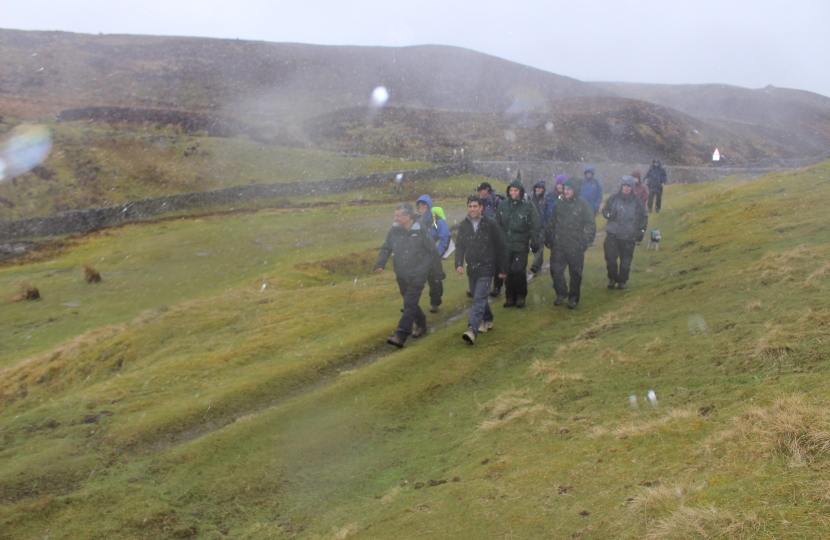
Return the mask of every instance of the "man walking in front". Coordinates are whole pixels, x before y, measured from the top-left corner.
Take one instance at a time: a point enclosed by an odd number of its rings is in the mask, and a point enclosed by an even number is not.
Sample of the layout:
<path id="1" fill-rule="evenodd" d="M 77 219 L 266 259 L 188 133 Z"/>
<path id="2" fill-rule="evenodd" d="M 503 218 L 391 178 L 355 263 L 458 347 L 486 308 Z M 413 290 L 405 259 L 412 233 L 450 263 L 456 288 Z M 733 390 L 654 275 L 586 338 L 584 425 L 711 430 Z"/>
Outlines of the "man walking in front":
<path id="1" fill-rule="evenodd" d="M 546 228 L 546 243 L 551 249 L 550 265 L 556 297 L 553 305 L 560 306 L 568 297 L 568 308 L 574 309 L 580 300 L 580 290 L 584 261 L 584 253 L 593 243 L 596 233 L 595 216 L 588 203 L 576 194 L 577 182 L 570 178 L 564 185 L 564 194 L 554 207 Z M 566 266 L 569 270 L 570 290 L 566 282 L 564 273 Z"/>
<path id="2" fill-rule="evenodd" d="M 507 192 L 508 197 L 499 207 L 496 214 L 496 221 L 505 232 L 509 254 L 509 265 L 507 271 L 505 300 L 504 307 L 524 307 L 527 294 L 527 265 L 529 247 L 534 253 L 539 250 L 540 219 L 535 207 L 532 203 L 524 199 L 525 189 L 519 176 L 509 184 Z"/>
<path id="3" fill-rule="evenodd" d="M 461 337 L 469 344 L 474 345 L 478 332 L 486 332 L 493 327 L 493 315 L 488 302 L 490 283 L 494 275 L 505 279 L 508 262 L 508 252 L 506 238 L 503 231 L 496 221 L 482 214 L 483 207 L 480 198 L 474 195 L 467 199 L 468 216 L 460 223 L 457 237 L 455 257 L 455 268 L 461 276 L 464 272 L 464 263 L 466 258 L 469 286 L 473 294 L 473 301 L 468 321 L 468 327 Z"/>
<path id="4" fill-rule="evenodd" d="M 401 349 L 410 333 L 414 339 L 426 333 L 426 317 L 419 305 L 420 297 L 431 269 L 441 269 L 441 259 L 434 242 L 424 226 L 414 220 L 414 209 L 409 203 L 400 203 L 395 210 L 394 223 L 381 247 L 374 270 L 377 274 L 382 271 L 391 255 L 394 254 L 393 264 L 397 282 L 404 302 L 404 309 L 395 334 L 386 342 Z M 441 281 L 445 278 L 443 270 L 433 271 L 433 278 Z M 416 328 L 412 330 L 413 322 Z"/>
<path id="5" fill-rule="evenodd" d="M 603 244 L 606 263 L 609 289 L 613 289 L 615 285 L 620 289 L 626 289 L 636 243 L 642 240 L 648 224 L 648 214 L 642 202 L 635 192 L 635 179 L 630 176 L 625 176 L 622 181 L 620 191 L 608 198 L 601 213 L 608 221 L 605 228 L 606 232 L 606 237 Z"/>
<path id="6" fill-rule="evenodd" d="M 648 206 L 648 212 L 652 211 L 653 203 L 656 198 L 656 203 L 653 207 L 658 214 L 661 208 L 663 189 L 667 182 L 667 174 L 659 159 L 654 159 L 649 169 L 646 174 L 644 179 L 649 191 Z"/>

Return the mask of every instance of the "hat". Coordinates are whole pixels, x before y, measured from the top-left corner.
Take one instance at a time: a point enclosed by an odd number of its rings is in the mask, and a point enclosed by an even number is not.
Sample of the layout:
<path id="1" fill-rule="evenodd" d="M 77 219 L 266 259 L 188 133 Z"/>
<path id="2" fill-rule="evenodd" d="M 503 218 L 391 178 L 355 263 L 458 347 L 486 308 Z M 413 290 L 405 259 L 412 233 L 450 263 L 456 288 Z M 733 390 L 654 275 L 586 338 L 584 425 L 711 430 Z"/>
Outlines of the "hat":
<path id="1" fill-rule="evenodd" d="M 557 184 L 564 184 L 567 180 L 567 175 L 563 174 L 561 174 L 556 177 L 555 182 Z"/>
<path id="2" fill-rule="evenodd" d="M 564 188 L 569 189 L 576 190 L 578 185 L 578 181 L 574 179 L 569 179 L 564 182 Z"/>
<path id="3" fill-rule="evenodd" d="M 631 176 L 624 176 L 621 181 L 621 185 L 627 185 L 632 187 L 632 189 L 635 185 L 635 181 L 633 177 Z"/>
<path id="4" fill-rule="evenodd" d="M 631 173 L 631 176 L 637 179 L 641 179 L 641 175 L 640 171 L 636 170 Z"/>
<path id="5" fill-rule="evenodd" d="M 492 193 L 492 187 L 490 183 L 488 182 L 482 182 L 476 189 L 476 191 L 480 191 L 486 189 L 490 190 Z"/>

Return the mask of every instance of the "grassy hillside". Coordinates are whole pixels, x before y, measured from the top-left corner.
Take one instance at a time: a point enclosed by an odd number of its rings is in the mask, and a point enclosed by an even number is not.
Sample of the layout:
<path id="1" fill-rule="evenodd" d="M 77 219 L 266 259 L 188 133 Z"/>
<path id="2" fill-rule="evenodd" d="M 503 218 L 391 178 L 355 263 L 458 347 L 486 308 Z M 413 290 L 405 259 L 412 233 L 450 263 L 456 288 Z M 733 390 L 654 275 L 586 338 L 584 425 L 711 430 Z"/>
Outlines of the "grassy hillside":
<path id="1" fill-rule="evenodd" d="M 667 187 L 663 213 L 651 217 L 665 238 L 658 254 L 638 247 L 629 291 L 607 291 L 600 242 L 588 251 L 582 303 L 575 311 L 553 307 L 549 279 L 533 279 L 527 310 L 495 308 L 495 328 L 471 348 L 463 343 L 466 280 L 450 275 L 442 312 L 430 318 L 430 333 L 401 351 L 389 351 L 382 340 L 394 330 L 400 303 L 391 269 L 370 275 L 374 254 L 391 222 L 392 206 L 347 206 L 278 211 L 133 226 L 84 237 L 51 260 L 0 270 L 0 293 L 11 295 L 21 279 L 37 284 L 45 299 L 7 305 L 0 310 L 0 330 L 32 345 L 2 349 L 0 487 L 3 538 L 539 538 L 813 538 L 823 535 L 830 498 L 827 480 L 830 421 L 825 343 L 830 336 L 828 218 L 810 203 L 829 196 L 830 161 L 808 169 L 759 179 Z M 100 286 L 83 284 L 78 266 L 92 262 L 106 273 Z M 455 215 L 463 211 L 460 200 L 439 201 Z M 656 404 L 644 397 L 654 389 Z"/>

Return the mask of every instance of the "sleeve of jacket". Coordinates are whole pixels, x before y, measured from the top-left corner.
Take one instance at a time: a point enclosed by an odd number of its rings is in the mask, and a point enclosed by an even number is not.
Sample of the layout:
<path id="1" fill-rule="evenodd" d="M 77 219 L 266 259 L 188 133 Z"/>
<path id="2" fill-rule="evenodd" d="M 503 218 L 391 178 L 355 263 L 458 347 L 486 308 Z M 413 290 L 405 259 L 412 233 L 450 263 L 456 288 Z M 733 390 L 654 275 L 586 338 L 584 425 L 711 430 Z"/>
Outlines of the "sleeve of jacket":
<path id="1" fill-rule="evenodd" d="M 544 242 L 546 247 L 551 248 L 555 231 L 555 218 L 556 206 L 553 206 L 548 217 L 544 232 Z"/>
<path id="2" fill-rule="evenodd" d="M 382 246 L 380 249 L 376 263 L 374 267 L 377 268 L 384 268 L 392 252 L 391 233 L 391 229 L 388 233 Z"/>
<path id="3" fill-rule="evenodd" d="M 667 172 L 664 170 L 666 169 L 661 169 L 661 182 L 662 184 L 666 184 L 668 183 L 667 178 Z"/>
<path id="4" fill-rule="evenodd" d="M 532 203 L 530 206 L 531 210 L 530 220 L 531 238 L 538 238 L 540 234 L 541 230 L 541 219 L 538 212 L 535 207 Z"/>
<path id="5" fill-rule="evenodd" d="M 424 240 L 423 244 L 424 248 L 429 255 L 431 261 L 431 265 L 436 279 L 441 280 L 447 278 L 443 271 L 441 254 L 439 253 L 435 243 L 431 236 L 426 231 L 423 235 Z"/>
<path id="6" fill-rule="evenodd" d="M 596 219 L 589 205 L 585 205 L 583 212 L 583 245 L 586 246 L 592 245 L 596 236 Z"/>
<path id="7" fill-rule="evenodd" d="M 614 197 L 612 194 L 606 201 L 603 207 L 602 212 L 602 216 L 606 219 L 610 219 L 613 208 L 613 203 L 612 201 Z"/>
<path id="8" fill-rule="evenodd" d="M 455 263 L 455 268 L 463 267 L 466 252 L 469 240 L 465 232 L 464 222 L 462 223 L 458 231 L 456 238 Z"/>
<path id="9" fill-rule="evenodd" d="M 497 250 L 496 255 L 496 275 L 501 274 L 506 274 L 508 269 L 509 259 L 509 254 L 506 235 L 502 227 L 497 224 L 494 228 L 494 234 L 496 242 L 496 246 Z"/>
<path id="10" fill-rule="evenodd" d="M 646 231 L 648 226 L 648 214 L 645 206 L 638 197 L 636 200 L 638 204 L 637 207 L 637 225 L 638 231 Z"/>
<path id="11" fill-rule="evenodd" d="M 437 247 L 439 255 L 443 255 L 446 251 L 449 244 L 450 236 L 450 232 L 448 227 L 446 221 L 442 219 L 438 219 L 436 225 L 438 236 L 438 240 Z"/>

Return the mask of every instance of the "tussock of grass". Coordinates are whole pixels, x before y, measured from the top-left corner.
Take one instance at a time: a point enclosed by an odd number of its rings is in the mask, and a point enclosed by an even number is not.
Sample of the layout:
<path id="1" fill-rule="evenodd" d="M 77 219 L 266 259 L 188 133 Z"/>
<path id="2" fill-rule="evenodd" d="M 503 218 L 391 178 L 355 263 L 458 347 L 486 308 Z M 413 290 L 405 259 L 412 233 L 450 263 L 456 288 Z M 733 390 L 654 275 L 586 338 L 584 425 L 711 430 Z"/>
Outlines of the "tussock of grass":
<path id="1" fill-rule="evenodd" d="M 643 421 L 626 423 L 614 429 L 610 429 L 600 426 L 593 429 L 592 434 L 595 438 L 609 435 L 620 438 L 626 438 L 657 434 L 664 430 L 668 425 L 679 421 L 685 421 L 697 418 L 697 412 L 691 407 L 679 408 L 670 410 L 663 416 L 654 419 Z"/>
<path id="2" fill-rule="evenodd" d="M 658 353 L 665 351 L 665 346 L 663 342 L 660 337 L 656 337 L 656 338 L 645 345 L 644 348 L 645 352 Z"/>
<path id="3" fill-rule="evenodd" d="M 321 269 L 328 274 L 340 276 L 354 277 L 365 276 L 371 274 L 378 255 L 378 249 L 371 249 L 341 256 L 329 258 L 307 263 L 300 263 L 296 265 L 296 268 L 302 271 L 313 271 Z"/>
<path id="4" fill-rule="evenodd" d="M 692 495 L 700 491 L 700 486 L 691 486 L 685 482 L 676 484 L 663 484 L 652 487 L 645 487 L 636 495 L 628 501 L 628 507 L 639 515 L 646 521 L 652 521 L 657 517 L 686 504 Z"/>
<path id="5" fill-rule="evenodd" d="M 746 305 L 745 312 L 750 313 L 761 311 L 763 304 L 761 300 L 755 300 Z"/>
<path id="6" fill-rule="evenodd" d="M 351 524 L 338 530 L 336 529 L 334 534 L 332 537 L 333 540 L 344 540 L 350 536 L 357 531 L 358 527 L 354 524 Z"/>
<path id="7" fill-rule="evenodd" d="M 605 347 L 599 356 L 600 360 L 604 363 L 618 363 L 622 364 L 628 361 L 628 358 L 619 351 L 613 349 L 609 347 Z"/>
<path id="8" fill-rule="evenodd" d="M 719 435 L 717 441 L 735 444 L 735 451 L 750 444 L 764 453 L 782 455 L 788 459 L 791 466 L 796 466 L 813 461 L 830 453 L 830 409 L 810 402 L 802 395 L 794 395 L 779 398 L 769 407 L 753 407 L 734 418 L 730 428 Z"/>
<path id="9" fill-rule="evenodd" d="M 574 342 L 593 339 L 601 335 L 619 327 L 629 321 L 637 309 L 637 302 L 631 302 L 616 310 L 608 312 L 597 318 L 595 322 L 587 327 L 574 337 Z"/>
<path id="10" fill-rule="evenodd" d="M 669 516 L 656 522 L 649 530 L 645 537 L 649 540 L 696 540 L 700 539 L 741 540 L 756 537 L 761 527 L 761 523 L 753 513 L 742 519 L 729 512 L 712 507 L 702 508 L 697 508 L 682 506 Z"/>
<path id="11" fill-rule="evenodd" d="M 524 417 L 532 417 L 541 414 L 550 412 L 547 408 L 542 405 L 533 405 L 533 400 L 526 391 L 510 390 L 498 396 L 486 404 L 482 406 L 483 412 L 487 415 L 487 419 L 480 424 L 478 430 L 486 432 L 501 427 L 514 420 Z"/>
<path id="12" fill-rule="evenodd" d="M 751 352 L 751 357 L 762 360 L 782 360 L 796 350 L 795 336 L 783 330 L 780 326 L 767 324 L 759 339 L 756 342 Z"/>
<path id="13" fill-rule="evenodd" d="M 805 267 L 805 263 L 816 259 L 816 253 L 805 245 L 801 245 L 794 249 L 783 252 L 769 252 L 759 261 L 749 266 L 743 273 L 748 275 L 755 279 L 760 278 L 761 283 L 767 285 L 781 281 L 788 282 L 795 281 L 799 275 L 803 274 Z"/>
<path id="14" fill-rule="evenodd" d="M 530 368 L 532 376 L 542 378 L 546 383 L 561 382 L 581 382 L 585 381 L 585 376 L 578 374 L 564 373 L 557 369 L 554 362 L 547 362 L 537 359 L 532 363 Z"/>

